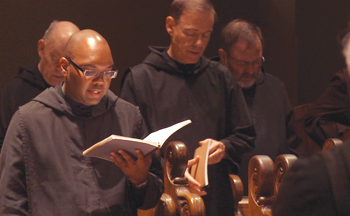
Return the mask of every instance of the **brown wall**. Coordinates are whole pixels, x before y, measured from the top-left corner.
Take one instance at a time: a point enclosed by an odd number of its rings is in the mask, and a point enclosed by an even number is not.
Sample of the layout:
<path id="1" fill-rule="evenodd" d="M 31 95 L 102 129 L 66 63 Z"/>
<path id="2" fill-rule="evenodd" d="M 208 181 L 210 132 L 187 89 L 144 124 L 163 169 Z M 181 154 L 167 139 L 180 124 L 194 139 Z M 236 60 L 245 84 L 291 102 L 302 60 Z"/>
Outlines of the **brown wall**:
<path id="1" fill-rule="evenodd" d="M 266 60 L 265 67 L 266 71 L 279 77 L 284 82 L 293 105 L 311 102 L 322 92 L 333 74 L 344 66 L 343 59 L 340 53 L 340 47 L 337 43 L 336 36 L 341 30 L 345 28 L 350 14 L 350 1 L 338 0 L 320 2 L 320 0 L 263 0 L 212 0 L 218 14 L 219 22 L 215 24 L 212 38 L 205 53 L 209 57 L 215 56 L 219 47 L 219 33 L 223 26 L 236 17 L 250 20 L 260 26 L 266 40 L 264 54 Z M 74 21 L 81 29 L 89 28 L 96 30 L 106 38 L 110 45 L 115 63 L 120 72 L 117 79 L 112 82 L 111 89 L 119 95 L 119 86 L 122 73 L 127 67 L 135 65 L 142 61 L 147 54 L 147 45 L 165 46 L 169 45 L 169 37 L 165 30 L 165 20 L 171 0 L 49 0 L 35 0 L 31 1 L 19 0 L 6 1 L 0 0 L 0 87 L 5 82 L 11 79 L 16 75 L 18 66 L 22 65 L 37 64 L 39 59 L 37 52 L 37 42 L 53 19 Z"/>
<path id="2" fill-rule="evenodd" d="M 342 34 L 346 28 L 350 17 L 350 1 L 338 0 L 299 0 L 296 5 L 296 22 L 297 30 L 296 34 L 298 39 L 298 88 L 295 90 L 298 91 L 298 102 L 301 103 L 313 102 L 325 89 L 334 73 L 345 67 L 345 63 L 341 51 L 341 47 L 338 39 Z"/>

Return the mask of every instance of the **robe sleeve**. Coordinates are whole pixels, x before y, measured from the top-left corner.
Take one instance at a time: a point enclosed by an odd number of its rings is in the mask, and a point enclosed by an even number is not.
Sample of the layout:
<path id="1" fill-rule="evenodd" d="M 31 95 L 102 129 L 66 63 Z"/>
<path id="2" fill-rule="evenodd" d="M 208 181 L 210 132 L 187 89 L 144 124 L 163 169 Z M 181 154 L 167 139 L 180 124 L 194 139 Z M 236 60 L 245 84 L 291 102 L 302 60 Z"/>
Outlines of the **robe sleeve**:
<path id="1" fill-rule="evenodd" d="M 150 173 L 148 179 L 147 185 L 144 187 L 137 189 L 128 181 L 129 192 L 131 196 L 132 203 L 134 204 L 136 208 L 145 210 L 148 209 L 155 207 L 159 200 L 163 192 L 163 183 L 161 179 L 157 176 L 152 173 Z"/>
<path id="2" fill-rule="evenodd" d="M 272 215 L 276 216 L 313 215 L 335 215 L 336 210 L 335 207 L 331 188 L 325 165 L 324 164 L 319 154 L 316 154 L 309 158 L 300 159 L 293 164 L 284 178 L 278 192 L 278 194 L 272 209 Z"/>
<path id="3" fill-rule="evenodd" d="M 127 100 L 129 102 L 135 105 L 136 105 L 136 97 L 135 93 L 133 89 L 134 84 L 133 83 L 132 76 L 130 76 L 131 69 L 130 68 L 125 71 L 125 72 L 122 79 L 121 86 L 120 97 Z"/>
<path id="4" fill-rule="evenodd" d="M 241 160 L 241 156 L 245 153 L 249 152 L 254 148 L 254 144 L 256 135 L 252 120 L 248 109 L 242 92 L 237 83 L 233 79 L 233 77 L 229 75 L 226 79 L 227 80 L 228 90 L 229 92 L 227 93 L 228 97 L 226 101 L 227 105 L 227 110 L 229 118 L 227 119 L 227 123 L 226 132 L 227 136 L 220 141 L 224 143 L 227 152 L 232 163 L 239 167 Z"/>
<path id="5" fill-rule="evenodd" d="M 348 93 L 345 77 L 346 70 L 338 72 L 332 79 L 331 82 L 323 94 L 317 99 L 308 112 L 305 121 L 305 130 L 309 135 L 318 145 L 322 147 L 324 142 L 328 138 L 339 138 L 344 129 L 350 125 L 350 111 Z"/>
<path id="6" fill-rule="evenodd" d="M 10 123 L 4 143 L 0 158 L 0 215 L 29 215 L 28 208 L 28 193 L 26 185 L 25 168 L 23 146 L 23 135 L 21 129 L 21 117 L 20 112 L 17 111 L 14 116 Z"/>

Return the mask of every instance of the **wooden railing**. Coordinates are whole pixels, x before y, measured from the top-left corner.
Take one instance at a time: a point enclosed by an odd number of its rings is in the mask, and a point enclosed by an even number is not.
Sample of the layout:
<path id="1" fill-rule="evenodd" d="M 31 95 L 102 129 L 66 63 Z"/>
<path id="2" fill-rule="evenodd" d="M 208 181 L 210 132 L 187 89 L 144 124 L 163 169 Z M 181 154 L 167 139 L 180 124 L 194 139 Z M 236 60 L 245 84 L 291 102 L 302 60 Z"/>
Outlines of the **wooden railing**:
<path id="1" fill-rule="evenodd" d="M 243 192 L 242 182 L 241 182 L 239 177 L 235 175 L 231 175 L 231 183 L 235 202 L 236 216 L 252 216 L 271 215 L 271 208 L 276 196 L 277 196 L 279 187 L 282 182 L 285 175 L 291 166 L 297 159 L 296 155 L 284 154 L 276 158 L 275 162 L 272 161 L 270 157 L 263 155 L 254 156 L 249 162 L 248 181 L 248 197 L 242 196 Z"/>
<path id="2" fill-rule="evenodd" d="M 156 207 L 152 209 L 144 211 L 140 210 L 138 212 L 138 216 L 173 216 L 178 215 L 205 216 L 205 208 L 204 203 L 202 199 L 199 195 L 191 193 L 189 191 L 187 178 L 184 177 L 184 174 L 187 167 L 188 157 L 187 146 L 183 143 L 178 141 L 174 141 L 169 143 L 166 149 L 164 157 L 164 192 L 158 203 Z"/>

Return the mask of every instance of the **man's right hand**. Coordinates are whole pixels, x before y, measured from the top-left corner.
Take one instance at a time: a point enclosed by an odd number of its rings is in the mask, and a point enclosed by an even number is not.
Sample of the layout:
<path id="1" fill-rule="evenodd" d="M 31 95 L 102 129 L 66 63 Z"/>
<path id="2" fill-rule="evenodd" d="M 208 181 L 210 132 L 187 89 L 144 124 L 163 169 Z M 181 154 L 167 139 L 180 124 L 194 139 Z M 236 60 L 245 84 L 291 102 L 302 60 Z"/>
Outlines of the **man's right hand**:
<path id="1" fill-rule="evenodd" d="M 198 156 L 193 159 L 189 160 L 188 163 L 185 173 L 185 177 L 188 179 L 189 189 L 191 193 L 193 193 L 197 194 L 201 196 L 203 196 L 207 194 L 206 192 L 202 190 L 202 185 L 191 176 L 189 172 L 189 168 L 194 165 L 198 163 L 199 161 L 199 156 Z"/>

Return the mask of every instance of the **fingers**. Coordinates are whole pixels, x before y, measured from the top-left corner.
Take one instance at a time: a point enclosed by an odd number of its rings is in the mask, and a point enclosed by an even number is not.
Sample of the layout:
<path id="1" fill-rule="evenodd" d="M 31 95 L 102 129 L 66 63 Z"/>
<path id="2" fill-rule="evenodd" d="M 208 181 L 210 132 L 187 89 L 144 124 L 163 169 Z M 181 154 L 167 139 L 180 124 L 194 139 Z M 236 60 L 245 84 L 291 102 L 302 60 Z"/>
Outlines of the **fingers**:
<path id="1" fill-rule="evenodd" d="M 134 165 L 136 162 L 128 153 L 122 150 L 118 150 L 118 153 L 114 152 L 111 152 L 110 155 L 111 158 L 114 163 L 120 168 L 124 171 L 127 168 Z"/>
<path id="2" fill-rule="evenodd" d="M 122 150 L 118 150 L 118 152 L 111 152 L 110 156 L 111 156 L 112 161 L 123 171 L 126 176 L 128 176 L 130 181 L 135 184 L 145 181 L 148 177 L 149 168 L 152 162 L 152 156 L 150 155 L 144 157 L 143 153 L 139 150 L 135 150 L 136 154 L 138 158 L 137 160 L 134 160 L 127 152 Z"/>
<path id="3" fill-rule="evenodd" d="M 126 165 L 126 163 L 122 157 L 115 152 L 111 152 L 110 156 L 111 156 L 112 161 L 119 167 L 122 167 Z"/>
<path id="4" fill-rule="evenodd" d="M 136 161 L 130 156 L 130 154 L 125 151 L 120 149 L 119 151 L 118 149 L 118 153 L 122 155 L 125 160 L 126 161 L 128 161 L 126 162 L 132 164 Z"/>
<path id="5" fill-rule="evenodd" d="M 225 154 L 225 145 L 221 142 L 213 140 L 210 147 L 209 152 L 208 164 L 214 164 L 219 162 L 224 158 Z"/>
<path id="6" fill-rule="evenodd" d="M 132 168 L 128 174 L 129 180 L 133 183 L 135 184 L 146 181 L 148 178 L 149 173 L 149 168 L 152 162 L 152 154 L 148 155 L 145 157 L 141 151 L 137 149 L 135 151 L 138 157 L 137 161 L 135 161 L 135 163 L 132 167 Z"/>
<path id="7" fill-rule="evenodd" d="M 208 138 L 207 139 L 200 141 L 199 140 L 199 145 L 202 145 L 206 143 L 206 142 L 210 142 L 208 141 L 212 139 Z"/>
<path id="8" fill-rule="evenodd" d="M 185 172 L 185 176 L 188 180 L 188 184 L 193 186 L 196 187 L 201 187 L 200 183 L 193 178 L 188 171 L 188 168 Z"/>
<path id="9" fill-rule="evenodd" d="M 196 157 L 190 160 L 188 160 L 188 165 L 187 166 L 188 168 L 198 163 L 200 158 L 198 155 Z"/>
<path id="10" fill-rule="evenodd" d="M 151 155 L 147 155 L 145 158 L 141 150 L 136 149 L 135 151 L 137 156 L 137 160 L 134 160 L 134 159 L 130 154 L 125 151 L 121 150 L 118 150 L 118 153 L 114 152 L 111 152 L 111 157 L 112 161 L 116 163 L 118 166 L 122 167 L 126 167 L 129 165 L 135 165 L 136 163 L 141 164 L 151 164 L 152 160 L 152 159 Z"/>
<path id="11" fill-rule="evenodd" d="M 214 164 L 220 162 L 224 155 L 225 154 L 219 151 L 215 151 L 215 152 L 209 155 L 208 162 L 209 165 Z"/>
<path id="12" fill-rule="evenodd" d="M 221 142 L 213 139 L 208 138 L 199 142 L 199 145 L 202 145 L 210 141 L 211 141 L 209 149 L 209 154 L 208 163 L 209 165 L 217 163 L 221 161 L 227 155 L 226 153 L 226 149 L 224 143 Z"/>
<path id="13" fill-rule="evenodd" d="M 220 147 L 221 142 L 219 142 L 215 140 L 214 139 L 211 143 L 210 147 L 209 148 L 209 154 L 211 154 L 218 150 Z"/>
<path id="14" fill-rule="evenodd" d="M 138 149 L 135 150 L 137 157 L 138 157 L 137 162 L 140 163 L 150 164 L 152 162 L 152 158 L 151 154 L 150 154 L 145 157 L 144 158 L 144 154 Z"/>
<path id="15" fill-rule="evenodd" d="M 188 179 L 189 189 L 191 193 L 195 193 L 201 196 L 208 194 L 204 191 L 202 191 L 202 187 L 199 182 L 198 182 L 189 174 L 188 169 L 187 169 L 185 173 L 185 177 Z"/>

